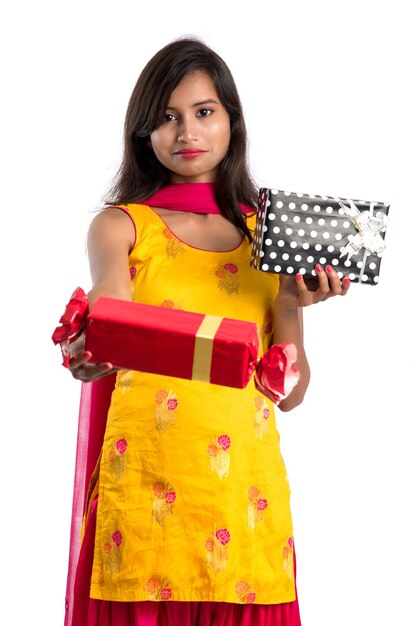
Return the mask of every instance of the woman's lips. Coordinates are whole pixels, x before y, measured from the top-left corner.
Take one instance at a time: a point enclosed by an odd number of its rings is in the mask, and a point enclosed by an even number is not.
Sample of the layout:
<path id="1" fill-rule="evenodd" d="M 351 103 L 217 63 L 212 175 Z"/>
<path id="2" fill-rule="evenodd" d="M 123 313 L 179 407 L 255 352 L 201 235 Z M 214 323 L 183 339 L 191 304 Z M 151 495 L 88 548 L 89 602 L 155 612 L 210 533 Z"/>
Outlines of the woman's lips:
<path id="1" fill-rule="evenodd" d="M 175 152 L 175 155 L 177 155 L 183 158 L 188 159 L 194 158 L 199 156 L 200 155 L 205 153 L 206 151 L 202 150 L 190 149 L 184 149 L 179 151 Z"/>

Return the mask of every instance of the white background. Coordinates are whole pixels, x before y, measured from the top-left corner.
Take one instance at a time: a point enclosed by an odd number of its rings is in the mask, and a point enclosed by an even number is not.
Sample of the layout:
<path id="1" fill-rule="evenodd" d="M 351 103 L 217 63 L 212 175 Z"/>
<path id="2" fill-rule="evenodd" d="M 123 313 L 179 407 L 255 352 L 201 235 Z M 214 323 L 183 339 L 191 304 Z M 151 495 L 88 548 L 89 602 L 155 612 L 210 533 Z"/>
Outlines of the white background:
<path id="1" fill-rule="evenodd" d="M 49 338 L 74 287 L 91 288 L 85 245 L 86 230 L 119 164 L 124 114 L 139 72 L 151 56 L 172 39 L 185 34 L 199 35 L 223 57 L 233 71 L 244 106 L 250 141 L 251 164 L 258 184 L 293 191 L 390 202 L 391 216 L 379 287 L 353 286 L 349 297 L 320 304 L 305 311 L 306 346 L 312 369 L 312 383 L 302 406 L 277 418 L 291 485 L 301 611 L 304 626 L 418 625 L 417 591 L 416 440 L 416 314 L 411 302 L 416 290 L 417 109 L 416 80 L 417 45 L 411 2 L 331 1 L 233 3 L 175 0 L 168 2 L 15 1 L 2 10 L 0 43 L 2 64 L 1 131 L 1 222 L 2 344 L 1 473 L 2 615 L 9 626 L 29 624 L 56 626 L 62 623 L 67 561 L 79 386 L 60 365 L 60 354 Z"/>

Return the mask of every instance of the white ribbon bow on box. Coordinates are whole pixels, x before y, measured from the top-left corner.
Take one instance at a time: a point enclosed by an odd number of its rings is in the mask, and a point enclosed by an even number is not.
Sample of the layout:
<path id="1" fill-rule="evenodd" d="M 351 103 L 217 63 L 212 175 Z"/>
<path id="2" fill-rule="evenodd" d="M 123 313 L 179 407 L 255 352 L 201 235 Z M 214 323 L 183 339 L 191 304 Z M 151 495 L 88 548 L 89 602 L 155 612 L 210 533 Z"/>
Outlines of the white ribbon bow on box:
<path id="1" fill-rule="evenodd" d="M 341 248 L 340 254 L 340 258 L 347 255 L 347 261 L 354 255 L 358 254 L 363 247 L 364 253 L 362 261 L 362 266 L 358 280 L 361 282 L 365 268 L 367 256 L 374 254 L 381 255 L 386 246 L 383 238 L 380 233 L 386 225 L 388 220 L 388 216 L 380 212 L 375 215 L 373 214 L 375 203 L 371 203 L 368 211 L 360 211 L 356 206 L 352 200 L 349 200 L 349 207 L 339 202 L 340 207 L 343 209 L 358 231 L 355 235 L 349 235 L 347 244 Z"/>

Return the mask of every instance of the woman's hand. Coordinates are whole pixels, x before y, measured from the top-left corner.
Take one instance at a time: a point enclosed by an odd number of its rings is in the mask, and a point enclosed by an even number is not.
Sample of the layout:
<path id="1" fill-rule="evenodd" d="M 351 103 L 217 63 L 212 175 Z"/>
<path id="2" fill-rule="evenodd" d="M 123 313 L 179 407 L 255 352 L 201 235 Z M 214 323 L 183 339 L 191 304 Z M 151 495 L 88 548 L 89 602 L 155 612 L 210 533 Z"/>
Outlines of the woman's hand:
<path id="1" fill-rule="evenodd" d="M 100 363 L 91 363 L 89 362 L 92 356 L 91 352 L 85 351 L 84 348 L 84 333 L 71 346 L 71 356 L 69 366 L 68 368 L 75 379 L 80 380 L 83 382 L 93 382 L 103 377 L 116 372 L 119 368 L 114 368 L 112 364 L 108 362 Z"/>
<path id="2" fill-rule="evenodd" d="M 273 343 L 281 344 L 290 342 L 295 345 L 297 352 L 297 358 L 296 365 L 299 371 L 300 378 L 298 383 L 292 392 L 280 402 L 279 409 L 287 412 L 302 402 L 310 380 L 310 370 L 303 344 L 303 323 L 302 308 L 320 302 L 337 295 L 346 295 L 350 285 L 350 281 L 347 277 L 341 281 L 336 271 L 329 265 L 324 268 L 318 264 L 315 268 L 317 277 L 304 279 L 300 273 L 295 276 L 280 275 L 280 288 L 274 305 L 274 328 Z"/>
<path id="3" fill-rule="evenodd" d="M 324 301 L 331 297 L 338 295 L 344 296 L 348 291 L 350 284 L 350 278 L 345 278 L 341 281 L 336 271 L 329 264 L 324 268 L 318 264 L 315 267 L 317 278 L 305 280 L 301 274 L 297 274 L 296 278 L 291 276 L 285 275 L 280 275 L 280 289 L 276 301 L 276 307 L 282 310 L 289 310 L 309 306 L 318 302 Z"/>

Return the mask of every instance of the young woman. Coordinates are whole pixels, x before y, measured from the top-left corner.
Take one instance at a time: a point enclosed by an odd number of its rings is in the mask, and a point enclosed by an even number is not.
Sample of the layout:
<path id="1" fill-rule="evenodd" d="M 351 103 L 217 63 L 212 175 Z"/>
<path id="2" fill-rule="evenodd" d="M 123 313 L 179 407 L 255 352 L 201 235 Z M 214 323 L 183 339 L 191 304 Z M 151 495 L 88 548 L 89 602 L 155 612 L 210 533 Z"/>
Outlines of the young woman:
<path id="1" fill-rule="evenodd" d="M 83 386 L 92 410 L 103 414 L 101 428 L 82 411 L 81 440 L 86 449 L 85 429 L 90 428 L 85 469 L 88 481 L 76 474 L 76 503 L 84 505 L 84 530 L 80 554 L 73 540 L 68 588 L 67 624 L 73 626 L 247 625 L 294 626 L 300 624 L 295 581 L 295 558 L 287 476 L 280 451 L 273 404 L 250 384 L 240 390 L 187 380 L 114 369 L 111 363 L 94 364 L 79 340 L 69 365 L 74 378 L 95 384 Z M 310 290 L 301 275 L 281 277 L 252 270 L 249 264 L 258 192 L 247 169 L 245 126 L 239 97 L 229 69 L 217 54 L 197 39 L 180 39 L 164 47 L 149 62 L 139 77 L 129 104 L 125 124 L 125 149 L 122 164 L 109 198 L 108 207 L 93 219 L 87 238 L 93 285 L 88 295 L 91 305 L 101 296 L 258 322 L 262 352 L 273 343 L 292 342 L 297 346 L 300 382 L 278 408 L 286 412 L 301 403 L 309 382 L 309 368 L 303 345 L 301 308 L 347 292 L 350 280 L 340 280 L 333 268 L 316 266 L 318 278 L 315 290 Z"/>

